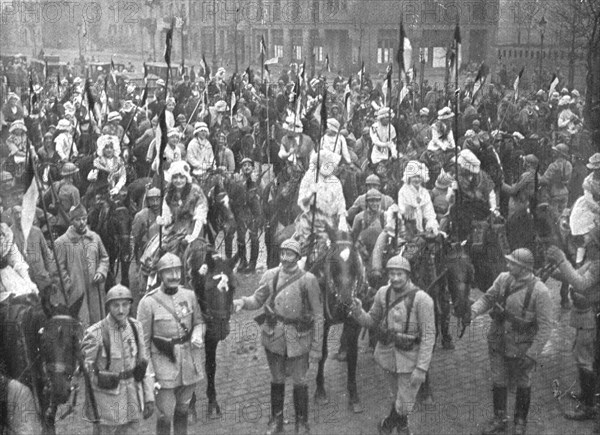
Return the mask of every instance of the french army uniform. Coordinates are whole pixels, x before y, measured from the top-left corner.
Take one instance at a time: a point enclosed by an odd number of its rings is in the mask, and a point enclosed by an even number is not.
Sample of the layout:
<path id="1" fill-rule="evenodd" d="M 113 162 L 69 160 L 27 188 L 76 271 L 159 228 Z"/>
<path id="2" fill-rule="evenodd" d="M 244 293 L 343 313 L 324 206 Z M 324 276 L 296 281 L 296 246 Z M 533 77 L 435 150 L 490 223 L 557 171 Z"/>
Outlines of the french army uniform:
<path id="1" fill-rule="evenodd" d="M 357 214 L 367 209 L 367 193 L 363 193 L 357 197 L 352 206 L 347 210 L 347 220 L 352 223 Z M 372 174 L 366 178 L 365 183 L 367 190 L 375 189 L 381 192 L 381 183 L 380 178 L 376 175 Z M 380 210 L 384 212 L 394 203 L 394 198 L 382 193 L 381 195 Z"/>
<path id="2" fill-rule="evenodd" d="M 255 319 L 261 326 L 262 334 L 262 343 L 265 348 L 272 378 L 271 389 L 271 416 L 270 429 L 272 433 L 281 433 L 283 429 L 283 408 L 286 374 L 291 374 L 294 386 L 294 400 L 296 411 L 296 428 L 308 428 L 308 389 L 306 375 L 310 359 L 321 360 L 324 319 L 319 283 L 314 275 L 299 268 L 297 264 L 300 257 L 300 244 L 292 239 L 283 242 L 281 248 L 282 266 L 266 271 L 253 295 L 233 302 L 242 308 L 249 310 L 264 308 L 264 312 Z M 287 254 L 293 257 L 289 260 L 285 260 Z"/>
<path id="3" fill-rule="evenodd" d="M 391 277 L 389 283 L 378 290 L 371 308 L 368 313 L 361 309 L 353 309 L 354 316 L 361 325 L 367 328 L 377 330 L 378 340 L 374 355 L 376 361 L 385 372 L 387 383 L 390 387 L 390 394 L 393 398 L 391 414 L 380 423 L 378 429 L 381 434 L 391 434 L 393 429 L 397 428 L 399 434 L 408 433 L 408 416 L 412 411 L 420 388 L 429 369 L 435 341 L 435 318 L 433 301 L 429 295 L 410 281 L 411 268 L 407 259 L 398 255 L 391 258 L 385 266 L 389 274 L 403 272 L 401 283 L 397 285 L 393 283 Z"/>
<path id="4" fill-rule="evenodd" d="M 144 344 L 145 338 L 141 323 L 137 320 L 129 317 L 122 325 L 110 314 L 103 319 L 88 328 L 82 343 L 85 364 L 92 373 L 92 388 L 96 402 L 99 420 L 94 433 L 105 433 L 136 434 L 139 430 L 139 421 L 145 406 L 154 401 L 153 384 L 153 377 L 147 369 L 148 360 Z M 132 301 L 131 293 L 125 286 L 117 285 L 106 294 L 106 305 L 116 299 L 128 299 Z M 86 420 L 95 421 L 94 411 L 88 392 L 86 396 L 85 414 Z"/>
<path id="5" fill-rule="evenodd" d="M 548 289 L 543 282 L 533 275 L 534 259 L 532 254 L 529 250 L 522 248 L 514 251 L 507 256 L 509 272 L 503 272 L 497 277 L 492 286 L 482 297 L 473 304 L 471 311 L 472 319 L 489 311 L 492 322 L 487 335 L 493 387 L 494 417 L 483 434 L 505 433 L 506 427 L 506 415 L 508 382 L 511 377 L 517 387 L 515 406 L 515 434 L 524 434 L 531 396 L 531 374 L 540 353 L 549 337 L 552 325 L 552 305 Z M 513 268 L 519 268 L 516 273 Z"/>
<path id="6" fill-rule="evenodd" d="M 595 413 L 594 406 L 594 398 L 597 392 L 597 369 L 595 359 L 597 355 L 597 314 L 600 310 L 600 226 L 589 221 L 587 230 L 584 236 L 586 253 L 583 265 L 577 269 L 573 268 L 562 251 L 553 245 L 548 249 L 547 258 L 557 264 L 558 268 L 557 278 L 570 284 L 570 298 L 573 303 L 570 318 L 570 326 L 576 330 L 573 352 L 578 371 L 581 391 L 580 398 L 581 405 L 574 412 L 570 412 L 565 415 L 568 419 L 579 420 L 592 419 Z"/>
<path id="7" fill-rule="evenodd" d="M 161 386 L 156 395 L 156 406 L 158 411 L 157 434 L 169 434 L 172 419 L 176 433 L 181 433 L 184 427 L 187 431 L 188 406 L 197 383 L 204 378 L 202 355 L 203 340 L 205 329 L 202 315 L 194 292 L 179 285 L 166 286 L 164 275 L 174 269 L 180 273 L 176 281 L 181 280 L 181 261 L 175 254 L 167 253 L 158 261 L 157 268 L 162 281 L 160 286 L 143 297 L 138 306 L 138 318 L 143 327 L 146 351 L 150 358 L 156 381 Z"/>
<path id="8" fill-rule="evenodd" d="M 535 171 L 539 161 L 536 156 L 530 154 L 524 157 L 523 159 L 525 163 L 525 171 L 516 183 L 512 185 L 503 184 L 501 189 L 510 196 L 510 210 L 509 217 L 518 211 L 521 211 L 525 209 L 529 206 L 530 199 L 535 193 Z"/>

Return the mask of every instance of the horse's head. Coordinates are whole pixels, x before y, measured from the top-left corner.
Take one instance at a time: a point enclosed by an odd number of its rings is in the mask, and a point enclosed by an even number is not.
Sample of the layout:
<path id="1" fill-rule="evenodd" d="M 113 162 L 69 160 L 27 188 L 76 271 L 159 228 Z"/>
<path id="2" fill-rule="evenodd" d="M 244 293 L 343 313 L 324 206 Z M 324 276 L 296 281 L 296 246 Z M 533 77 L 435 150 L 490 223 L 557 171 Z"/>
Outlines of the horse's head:
<path id="1" fill-rule="evenodd" d="M 49 396 L 50 401 L 56 404 L 62 404 L 67 401 L 72 389 L 72 378 L 77 368 L 80 357 L 80 344 L 83 333 L 82 324 L 76 319 L 67 315 L 58 315 L 49 319 L 39 332 L 40 337 L 42 360 L 45 376 L 45 386 L 44 390 Z"/>
<path id="2" fill-rule="evenodd" d="M 327 285 L 327 292 L 334 292 L 335 299 L 339 302 L 345 305 L 350 304 L 361 290 L 365 282 L 365 273 L 363 263 L 359 251 L 355 246 L 349 234 L 344 232 L 338 232 L 328 228 L 327 229 L 331 244 L 324 266 L 325 277 Z"/>
<path id="3" fill-rule="evenodd" d="M 203 265 L 200 267 L 199 272 L 203 277 L 200 281 L 200 286 L 196 290 L 202 306 L 210 317 L 217 317 L 222 320 L 228 320 L 231 314 L 231 311 L 235 289 L 235 280 L 233 269 L 238 258 L 237 254 L 234 258 L 226 260 L 209 249 Z"/>
<path id="4" fill-rule="evenodd" d="M 213 185 L 208 194 L 209 210 L 209 214 L 214 213 L 213 215 L 217 221 L 222 222 L 218 226 L 223 228 L 226 233 L 235 225 L 235 219 L 231 208 L 229 196 L 222 182 L 218 182 Z"/>

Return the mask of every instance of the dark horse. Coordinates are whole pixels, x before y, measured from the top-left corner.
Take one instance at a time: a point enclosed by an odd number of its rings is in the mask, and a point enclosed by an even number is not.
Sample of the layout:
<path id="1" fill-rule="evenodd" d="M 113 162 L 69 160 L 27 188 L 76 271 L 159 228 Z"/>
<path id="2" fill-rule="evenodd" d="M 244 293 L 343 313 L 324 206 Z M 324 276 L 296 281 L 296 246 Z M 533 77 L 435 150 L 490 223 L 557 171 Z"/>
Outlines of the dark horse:
<path id="1" fill-rule="evenodd" d="M 109 269 L 106 284 L 106 288 L 110 288 L 115 285 L 117 276 L 120 276 L 120 283 L 129 288 L 129 277 L 128 272 L 131 259 L 130 238 L 132 222 L 132 217 L 128 208 L 123 205 L 120 201 L 115 201 L 111 199 L 105 199 L 96 203 L 90 211 L 89 221 L 91 229 L 99 235 L 107 251 L 109 258 Z"/>
<path id="2" fill-rule="evenodd" d="M 211 244 L 213 245 L 221 229 L 226 237 L 235 233 L 235 219 L 230 204 L 230 199 L 226 187 L 226 180 L 224 175 L 218 171 L 213 171 L 201 185 L 208 202 L 208 214 L 207 218 L 208 222 L 207 226 L 208 228 L 207 236 Z"/>
<path id="3" fill-rule="evenodd" d="M 279 263 L 279 246 L 282 241 L 292 235 L 294 221 L 301 211 L 297 203 L 299 188 L 302 175 L 303 174 L 300 168 L 288 165 L 278 174 L 276 178 L 265 187 L 262 197 L 263 210 L 266 222 L 265 227 L 265 243 L 267 250 L 267 268 L 276 267 Z M 284 231 L 287 227 L 288 231 Z"/>
<path id="4" fill-rule="evenodd" d="M 324 367 L 328 354 L 328 334 L 332 325 L 343 323 L 346 334 L 347 356 L 347 387 L 349 394 L 349 405 L 355 413 L 362 412 L 356 381 L 356 372 L 358 356 L 358 340 L 361 327 L 356 320 L 349 316 L 349 309 L 355 297 L 366 299 L 368 286 L 366 279 L 365 268 L 358 250 L 355 247 L 350 234 L 335 231 L 329 227 L 327 231 L 331 244 L 330 248 L 313 262 L 314 266 L 309 270 L 319 278 L 322 294 L 325 320 L 324 324 L 322 358 L 319 363 L 317 373 L 315 399 L 317 403 L 322 405 L 328 403 L 324 380 Z"/>
<path id="5" fill-rule="evenodd" d="M 82 324 L 71 314 L 61 313 L 57 310 L 44 310 L 38 297 L 31 295 L 17 296 L 10 296 L 0 303 L 0 335 L 2 339 L 0 345 L 0 359 L 8 377 L 14 378 L 31 389 L 41 414 L 44 434 L 55 434 L 55 426 L 57 407 L 67 402 L 74 388 L 73 377 L 81 362 L 80 343 L 83 333 Z M 74 312 L 79 311 L 79 305 L 67 310 Z M 73 411 L 71 407 L 61 418 Z"/>
<path id="6" fill-rule="evenodd" d="M 207 379 L 207 387 L 206 391 L 208 402 L 207 414 L 209 418 L 221 416 L 221 412 L 217 399 L 215 383 L 216 367 L 216 356 L 218 343 L 223 340 L 229 335 L 230 329 L 229 322 L 231 317 L 235 287 L 233 269 L 237 260 L 237 255 L 231 259 L 225 260 L 218 256 L 214 256 L 214 251 L 209 250 L 204 261 L 205 269 L 201 275 L 198 267 L 194 267 L 192 271 L 192 284 L 206 323 L 205 344 L 205 368 Z M 196 399 L 195 392 L 189 407 L 195 420 L 197 415 L 195 408 Z M 192 262 L 196 265 L 203 262 L 199 259 L 193 258 Z"/>

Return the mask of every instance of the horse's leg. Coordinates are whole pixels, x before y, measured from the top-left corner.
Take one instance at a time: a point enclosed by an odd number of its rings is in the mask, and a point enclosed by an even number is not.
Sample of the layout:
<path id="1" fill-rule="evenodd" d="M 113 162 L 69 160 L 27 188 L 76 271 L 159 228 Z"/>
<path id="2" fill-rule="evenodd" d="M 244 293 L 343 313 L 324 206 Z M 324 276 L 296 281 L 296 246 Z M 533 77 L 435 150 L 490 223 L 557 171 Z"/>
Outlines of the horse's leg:
<path id="1" fill-rule="evenodd" d="M 328 354 L 328 348 L 327 344 L 328 338 L 328 334 L 330 329 L 330 325 L 326 320 L 324 323 L 323 339 L 322 350 L 322 357 L 318 364 L 317 377 L 316 381 L 317 387 L 315 393 L 315 400 L 318 405 L 326 405 L 329 401 L 325 390 L 324 381 L 324 367 Z"/>
<path id="2" fill-rule="evenodd" d="M 455 349 L 449 329 L 450 329 L 450 293 L 446 278 L 442 279 L 439 283 L 438 299 L 439 303 L 440 330 L 442 337 L 442 346 L 444 349 L 451 350 Z"/>
<path id="3" fill-rule="evenodd" d="M 55 420 L 56 418 L 57 406 L 51 402 L 43 412 L 42 417 L 42 430 L 43 435 L 56 435 Z"/>
<path id="4" fill-rule="evenodd" d="M 347 387 L 349 395 L 349 405 L 352 409 L 354 413 L 359 413 L 363 412 L 363 408 L 360 403 L 356 381 L 356 374 L 358 358 L 358 342 L 361 326 L 353 319 L 349 319 L 343 324 L 347 331 L 346 343 L 347 359 Z"/>
<path id="5" fill-rule="evenodd" d="M 207 377 L 207 387 L 206 392 L 208 401 L 207 416 L 210 418 L 221 418 L 221 411 L 216 398 L 215 375 L 216 377 L 216 354 L 219 341 L 208 337 L 205 344 L 205 369 Z"/>
<path id="6" fill-rule="evenodd" d="M 126 261 L 123 259 L 121 259 L 120 278 L 120 283 L 124 286 L 128 288 L 130 287 L 129 274 L 130 261 Z"/>

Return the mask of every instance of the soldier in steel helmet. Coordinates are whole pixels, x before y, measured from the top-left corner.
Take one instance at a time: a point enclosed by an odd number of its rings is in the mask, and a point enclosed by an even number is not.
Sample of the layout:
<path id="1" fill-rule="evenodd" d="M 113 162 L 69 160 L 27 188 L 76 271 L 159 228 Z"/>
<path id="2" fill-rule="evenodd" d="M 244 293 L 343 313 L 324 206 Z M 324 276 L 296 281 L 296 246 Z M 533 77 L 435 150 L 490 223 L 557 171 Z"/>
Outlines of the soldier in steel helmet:
<path id="1" fill-rule="evenodd" d="M 45 193 L 44 200 L 49 207 L 50 211 L 59 219 L 55 226 L 55 230 L 58 235 L 63 235 L 69 226 L 69 218 L 68 214 L 72 207 L 77 206 L 81 201 L 79 189 L 75 185 L 79 172 L 79 168 L 73 163 L 67 162 L 63 164 L 60 172 L 62 179 L 59 181 L 54 181 L 50 190 Z"/>
<path id="2" fill-rule="evenodd" d="M 105 305 L 108 316 L 88 328 L 82 343 L 82 349 L 86 366 L 92 375 L 92 391 L 86 394 L 85 419 L 94 422 L 94 435 L 113 434 L 137 434 L 139 430 L 139 421 L 150 417 L 154 411 L 153 379 L 151 373 L 147 370 L 148 358 L 144 344 L 145 338 L 141 323 L 129 316 L 133 298 L 129 289 L 119 284 L 111 288 L 106 294 Z M 95 411 L 91 397 L 92 393 L 95 399 Z"/>
<path id="3" fill-rule="evenodd" d="M 156 430 L 157 435 L 170 435 L 172 422 L 175 435 L 187 435 L 188 411 L 190 400 L 198 382 L 204 378 L 204 371 L 202 357 L 204 343 L 205 325 L 194 291 L 182 287 L 180 283 L 182 278 L 182 263 L 178 256 L 168 252 L 159 259 L 157 266 L 160 286 L 145 295 L 140 302 L 138 308 L 138 318 L 143 327 L 146 351 L 149 356 L 157 385 L 156 404 L 158 415 Z"/>
<path id="4" fill-rule="evenodd" d="M 579 396 L 580 404 L 576 409 L 565 414 L 566 418 L 574 420 L 584 420 L 597 418 L 596 434 L 600 427 L 600 416 L 596 416 L 597 411 L 594 407 L 594 399 L 598 391 L 598 347 L 597 315 L 600 310 L 600 294 L 599 290 L 600 278 L 600 225 L 590 220 L 580 223 L 585 226 L 581 229 L 585 245 L 585 258 L 581 267 L 575 269 L 567 259 L 565 253 L 555 246 L 549 247 L 545 256 L 559 268 L 555 277 L 570 285 L 570 298 L 573 302 L 569 323 L 576 331 L 575 339 L 573 345 L 573 353 L 579 374 L 580 392 Z"/>
<path id="5" fill-rule="evenodd" d="M 314 275 L 301 269 L 298 265 L 301 253 L 301 244 L 292 238 L 283 242 L 280 249 L 281 266 L 266 271 L 260 282 L 259 287 L 252 296 L 234 300 L 234 308 L 236 312 L 242 309 L 255 310 L 263 307 L 265 311 L 255 319 L 261 325 L 262 333 L 262 344 L 264 345 L 271 374 L 271 416 L 268 427 L 267 434 L 283 434 L 283 416 L 286 374 L 292 375 L 294 387 L 293 393 L 296 416 L 296 433 L 309 433 L 308 418 L 308 388 L 306 376 L 310 361 L 320 361 L 322 351 L 323 329 L 323 311 L 318 281 Z"/>
<path id="6" fill-rule="evenodd" d="M 508 272 L 503 272 L 497 277 L 492 286 L 471 308 L 472 319 L 482 314 L 489 312 L 492 322 L 487 336 L 490 362 L 491 367 L 494 416 L 484 430 L 483 434 L 496 434 L 505 433 L 507 425 L 507 396 L 509 379 L 512 379 L 517 388 L 516 393 L 514 421 L 514 435 L 523 435 L 525 431 L 531 396 L 531 373 L 550 334 L 552 321 L 552 306 L 548 289 L 534 274 L 534 256 L 527 248 L 519 248 L 506 256 Z"/>
<path id="7" fill-rule="evenodd" d="M 377 329 L 377 341 L 374 357 L 386 374 L 390 388 L 390 394 L 393 398 L 390 414 L 378 423 L 379 434 L 391 434 L 395 428 L 399 434 L 409 434 L 408 416 L 413 409 L 419 389 L 425 381 L 431 360 L 435 339 L 435 318 L 433 301 L 429 295 L 412 283 L 410 277 L 411 269 L 409 261 L 400 255 L 396 255 L 387 262 L 386 267 L 389 280 L 387 285 L 380 288 L 375 296 L 373 304 L 368 313 L 363 310 L 360 300 L 356 299 L 352 307 L 352 314 L 362 326 Z"/>

